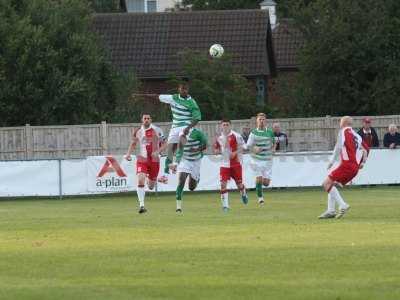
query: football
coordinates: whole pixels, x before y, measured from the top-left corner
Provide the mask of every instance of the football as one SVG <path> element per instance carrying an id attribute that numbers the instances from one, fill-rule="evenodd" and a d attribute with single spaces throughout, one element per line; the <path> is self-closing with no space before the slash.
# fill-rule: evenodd
<path id="1" fill-rule="evenodd" d="M 224 53 L 224 48 L 219 44 L 214 44 L 210 47 L 209 52 L 210 56 L 213 57 L 217 58 L 221 57 Z"/>

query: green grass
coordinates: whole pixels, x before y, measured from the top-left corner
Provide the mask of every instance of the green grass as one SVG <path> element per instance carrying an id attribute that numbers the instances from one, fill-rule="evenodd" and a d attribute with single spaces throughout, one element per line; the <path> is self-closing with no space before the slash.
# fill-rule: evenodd
<path id="1" fill-rule="evenodd" d="M 400 187 L 348 189 L 343 192 L 344 197 L 353 207 L 343 220 L 316 220 L 317 216 L 325 209 L 326 195 L 321 191 L 307 190 L 267 191 L 267 204 L 261 208 L 256 205 L 253 192 L 248 206 L 242 206 L 236 193 L 231 193 L 232 211 L 227 214 L 221 212 L 217 193 L 184 194 L 184 215 L 176 215 L 173 195 L 149 196 L 147 204 L 149 214 L 137 215 L 135 196 L 108 197 L 60 200 L 35 199 L 8 201 L 0 201 L 0 299 L 252 299 L 400 299 Z"/>

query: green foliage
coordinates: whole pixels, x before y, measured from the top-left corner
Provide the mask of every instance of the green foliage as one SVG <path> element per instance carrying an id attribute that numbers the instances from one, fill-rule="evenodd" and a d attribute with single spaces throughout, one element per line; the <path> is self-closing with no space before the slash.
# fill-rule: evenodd
<path id="1" fill-rule="evenodd" d="M 183 6 L 191 5 L 193 10 L 216 10 L 239 9 L 249 9 L 260 8 L 259 3 L 262 1 L 256 0 L 234 0 L 236 1 L 228 0 L 183 0 Z"/>
<path id="2" fill-rule="evenodd" d="M 49 0 L 17 1 L 0 0 L 0 124 L 4 126 L 22 125 L 28 123 L 33 125 L 90 123 L 105 120 L 112 120 L 116 118 L 116 107 L 125 105 L 124 100 L 137 83 L 131 75 L 122 76 L 113 69 L 106 54 L 101 48 L 94 34 L 89 30 L 91 11 L 87 3 L 79 0 L 53 1 Z"/>
<path id="3" fill-rule="evenodd" d="M 255 104 L 256 100 L 254 91 L 246 78 L 238 74 L 239 72 L 233 68 L 230 57 L 226 54 L 221 58 L 211 59 L 208 55 L 188 50 L 181 53 L 182 61 L 183 73 L 190 79 L 190 93 L 195 98 L 199 105 L 202 112 L 203 120 L 217 120 L 223 117 L 234 119 L 248 118 L 255 113 L 258 107 Z M 176 84 L 178 76 L 173 76 L 171 83 Z"/>
<path id="4" fill-rule="evenodd" d="M 298 100 L 302 102 L 305 109 L 302 113 L 307 116 L 328 114 L 333 115 L 395 114 L 400 113 L 400 53 L 400 2 L 396 0 L 379 1 L 371 0 L 316 0 L 307 5 L 300 0 L 293 10 L 297 24 L 302 30 L 305 40 L 305 46 L 300 55 L 301 71 L 296 89 Z"/>

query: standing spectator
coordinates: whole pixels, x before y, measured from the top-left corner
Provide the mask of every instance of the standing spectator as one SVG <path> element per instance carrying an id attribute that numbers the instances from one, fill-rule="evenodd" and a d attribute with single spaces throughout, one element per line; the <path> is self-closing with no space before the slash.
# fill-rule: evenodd
<path id="1" fill-rule="evenodd" d="M 282 150 L 286 150 L 288 146 L 288 138 L 286 134 L 282 132 L 281 131 L 280 123 L 273 123 L 273 125 L 272 127 L 275 138 L 276 148 L 277 151 Z"/>
<path id="2" fill-rule="evenodd" d="M 241 135 L 245 143 L 247 143 L 247 141 L 249 137 L 251 130 L 249 126 L 244 127 L 242 129 L 242 133 Z"/>
<path id="3" fill-rule="evenodd" d="M 384 135 L 384 147 L 392 149 L 394 149 L 400 146 L 400 132 L 399 134 L 395 124 L 391 124 L 388 129 L 390 130 Z"/>
<path id="4" fill-rule="evenodd" d="M 379 147 L 379 140 L 376 131 L 372 126 L 371 128 L 371 119 L 367 117 L 366 116 L 363 120 L 363 126 L 358 132 L 358 133 L 362 138 L 363 142 L 365 142 L 370 148 L 373 147 Z"/>

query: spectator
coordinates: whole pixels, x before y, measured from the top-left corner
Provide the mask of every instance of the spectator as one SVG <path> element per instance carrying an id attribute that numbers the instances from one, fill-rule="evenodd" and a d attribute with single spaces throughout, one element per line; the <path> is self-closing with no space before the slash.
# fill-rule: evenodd
<path id="1" fill-rule="evenodd" d="M 363 119 L 363 126 L 358 132 L 358 134 L 362 137 L 363 141 L 364 142 L 370 147 L 379 147 L 379 140 L 376 131 L 372 126 L 371 128 L 371 119 L 367 117 Z"/>
<path id="2" fill-rule="evenodd" d="M 390 130 L 384 135 L 384 147 L 392 149 L 394 149 L 400 146 L 400 133 L 399 133 L 395 124 L 391 124 L 388 129 Z"/>
<path id="3" fill-rule="evenodd" d="M 248 126 L 242 128 L 242 133 L 241 135 L 244 140 L 244 141 L 246 144 L 249 137 L 251 130 L 252 129 Z"/>
<path id="4" fill-rule="evenodd" d="M 282 132 L 281 131 L 280 123 L 273 123 L 272 127 L 274 134 L 275 138 L 276 148 L 277 151 L 282 150 L 286 150 L 288 146 L 288 138 L 286 134 Z"/>

